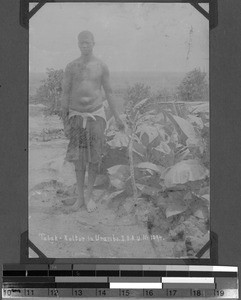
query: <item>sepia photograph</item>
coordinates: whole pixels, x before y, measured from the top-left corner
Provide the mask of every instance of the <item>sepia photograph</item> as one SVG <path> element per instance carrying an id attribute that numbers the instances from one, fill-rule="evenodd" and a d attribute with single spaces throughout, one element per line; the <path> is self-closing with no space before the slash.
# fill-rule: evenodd
<path id="1" fill-rule="evenodd" d="M 209 118 L 209 20 L 189 3 L 146 3 L 62 2 L 58 3 L 47 3 L 29 20 L 29 165 L 28 193 L 29 239 L 47 258 L 90 258 L 187 259 L 210 258 L 209 250 L 203 253 L 202 249 L 210 240 L 210 141 Z M 35 258 L 36 254 L 30 248 L 28 257 Z M 208 12 L 209 4 L 201 3 L 202 8 Z M 29 10 L 37 4 L 29 3 Z"/>

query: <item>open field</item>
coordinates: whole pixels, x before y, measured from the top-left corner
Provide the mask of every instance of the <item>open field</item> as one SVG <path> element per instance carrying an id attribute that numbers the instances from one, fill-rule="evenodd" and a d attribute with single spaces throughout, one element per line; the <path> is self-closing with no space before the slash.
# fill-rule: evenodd
<path id="1" fill-rule="evenodd" d="M 114 90 L 119 90 L 124 89 L 129 86 L 133 86 L 135 83 L 140 82 L 146 85 L 150 86 L 152 91 L 155 92 L 164 88 L 169 89 L 175 89 L 179 84 L 184 77 L 186 73 L 170 72 L 151 73 L 149 72 L 111 72 L 111 82 Z M 46 73 L 29 73 L 29 87 L 30 95 L 33 95 L 41 84 L 41 81 L 46 78 Z"/>
<path id="2" fill-rule="evenodd" d="M 45 117 L 43 113 L 44 105 L 30 105 L 29 118 L 29 238 L 47 257 L 58 258 L 161 258 L 188 258 L 185 240 L 180 240 L 170 236 L 171 232 L 175 235 L 174 231 L 165 231 L 174 224 L 178 230 L 185 231 L 192 239 L 192 246 L 195 254 L 209 239 L 208 225 L 204 219 L 188 213 L 180 218 L 171 217 L 162 221 L 161 227 L 150 228 L 129 212 L 128 206 L 132 200 L 131 197 L 119 197 L 113 198 L 113 191 L 105 182 L 105 176 L 99 174 L 94 191 L 94 198 L 99 208 L 90 214 L 84 208 L 77 212 L 70 212 L 66 203 L 66 199 L 71 202 L 75 200 L 77 196 L 73 166 L 64 160 L 68 141 L 64 136 L 62 123 L 57 116 L 51 116 Z M 138 204 L 138 214 L 152 211 L 156 209 L 152 202 L 141 199 Z M 31 257 L 34 257 L 34 253 L 30 252 Z M 210 256 L 207 251 L 205 257 Z"/>

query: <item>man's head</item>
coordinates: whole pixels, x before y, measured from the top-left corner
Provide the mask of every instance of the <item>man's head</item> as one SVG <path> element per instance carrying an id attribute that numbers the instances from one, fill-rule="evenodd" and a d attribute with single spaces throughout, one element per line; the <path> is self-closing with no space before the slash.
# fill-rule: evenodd
<path id="1" fill-rule="evenodd" d="M 89 31 L 82 31 L 78 36 L 78 42 L 79 48 L 81 52 L 82 55 L 88 55 L 92 54 L 93 48 L 95 43 L 94 42 L 94 38 L 93 34 Z"/>

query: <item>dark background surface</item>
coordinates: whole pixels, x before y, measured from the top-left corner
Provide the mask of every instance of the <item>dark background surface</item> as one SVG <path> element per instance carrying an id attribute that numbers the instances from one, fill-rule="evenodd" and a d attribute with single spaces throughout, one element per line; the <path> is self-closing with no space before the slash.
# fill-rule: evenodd
<path id="1" fill-rule="evenodd" d="M 241 0 L 218 0 L 218 26 L 210 31 L 210 77 L 211 99 L 210 103 L 211 113 L 211 230 L 218 234 L 218 265 L 237 265 L 241 267 L 241 184 L 241 98 L 241 37 L 240 33 L 241 23 Z M 19 0 L 0 0 L 0 7 L 0 133 L 1 140 L 0 155 L 0 263 L 20 263 L 20 237 L 28 228 L 28 155 L 27 151 L 28 145 L 28 31 L 19 25 Z"/>

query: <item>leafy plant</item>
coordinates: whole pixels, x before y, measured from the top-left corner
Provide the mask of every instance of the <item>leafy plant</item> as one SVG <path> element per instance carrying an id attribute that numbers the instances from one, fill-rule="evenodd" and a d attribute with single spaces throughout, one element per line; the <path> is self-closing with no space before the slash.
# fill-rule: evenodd
<path id="1" fill-rule="evenodd" d="M 47 107 L 46 113 L 49 115 L 55 114 L 59 114 L 60 106 L 60 99 L 62 91 L 62 85 L 63 75 L 64 73 L 62 69 L 58 70 L 52 69 L 47 69 L 47 79 L 43 80 L 42 85 L 37 89 L 36 94 L 32 97 L 32 101 L 36 103 L 41 103 L 46 105 Z"/>
<path id="2" fill-rule="evenodd" d="M 189 72 L 185 77 L 181 83 L 178 88 L 178 95 L 180 100 L 183 101 L 207 101 L 208 99 L 208 83 L 206 79 L 206 73 L 201 71 L 200 69 L 195 69 Z"/>
<path id="3" fill-rule="evenodd" d="M 154 214 L 155 223 L 161 223 L 165 217 L 168 222 L 181 215 L 186 216 L 191 214 L 196 217 L 209 220 L 209 204 L 207 191 L 203 195 L 203 189 L 209 188 L 209 176 L 207 152 L 209 136 L 209 114 L 208 103 L 199 102 L 187 103 L 159 103 L 159 110 L 157 111 L 142 109 L 150 100 L 150 98 L 146 98 L 127 108 L 124 118 L 127 124 L 126 131 L 121 133 L 110 128 L 107 128 L 108 142 L 111 147 L 112 151 L 124 150 L 129 160 L 126 165 L 115 169 L 118 174 L 118 185 L 112 180 L 112 184 L 119 192 L 126 190 L 133 195 L 132 199 L 131 212 L 140 199 L 145 199 L 156 205 L 159 212 Z M 109 172 L 110 179 L 114 176 Z"/>

